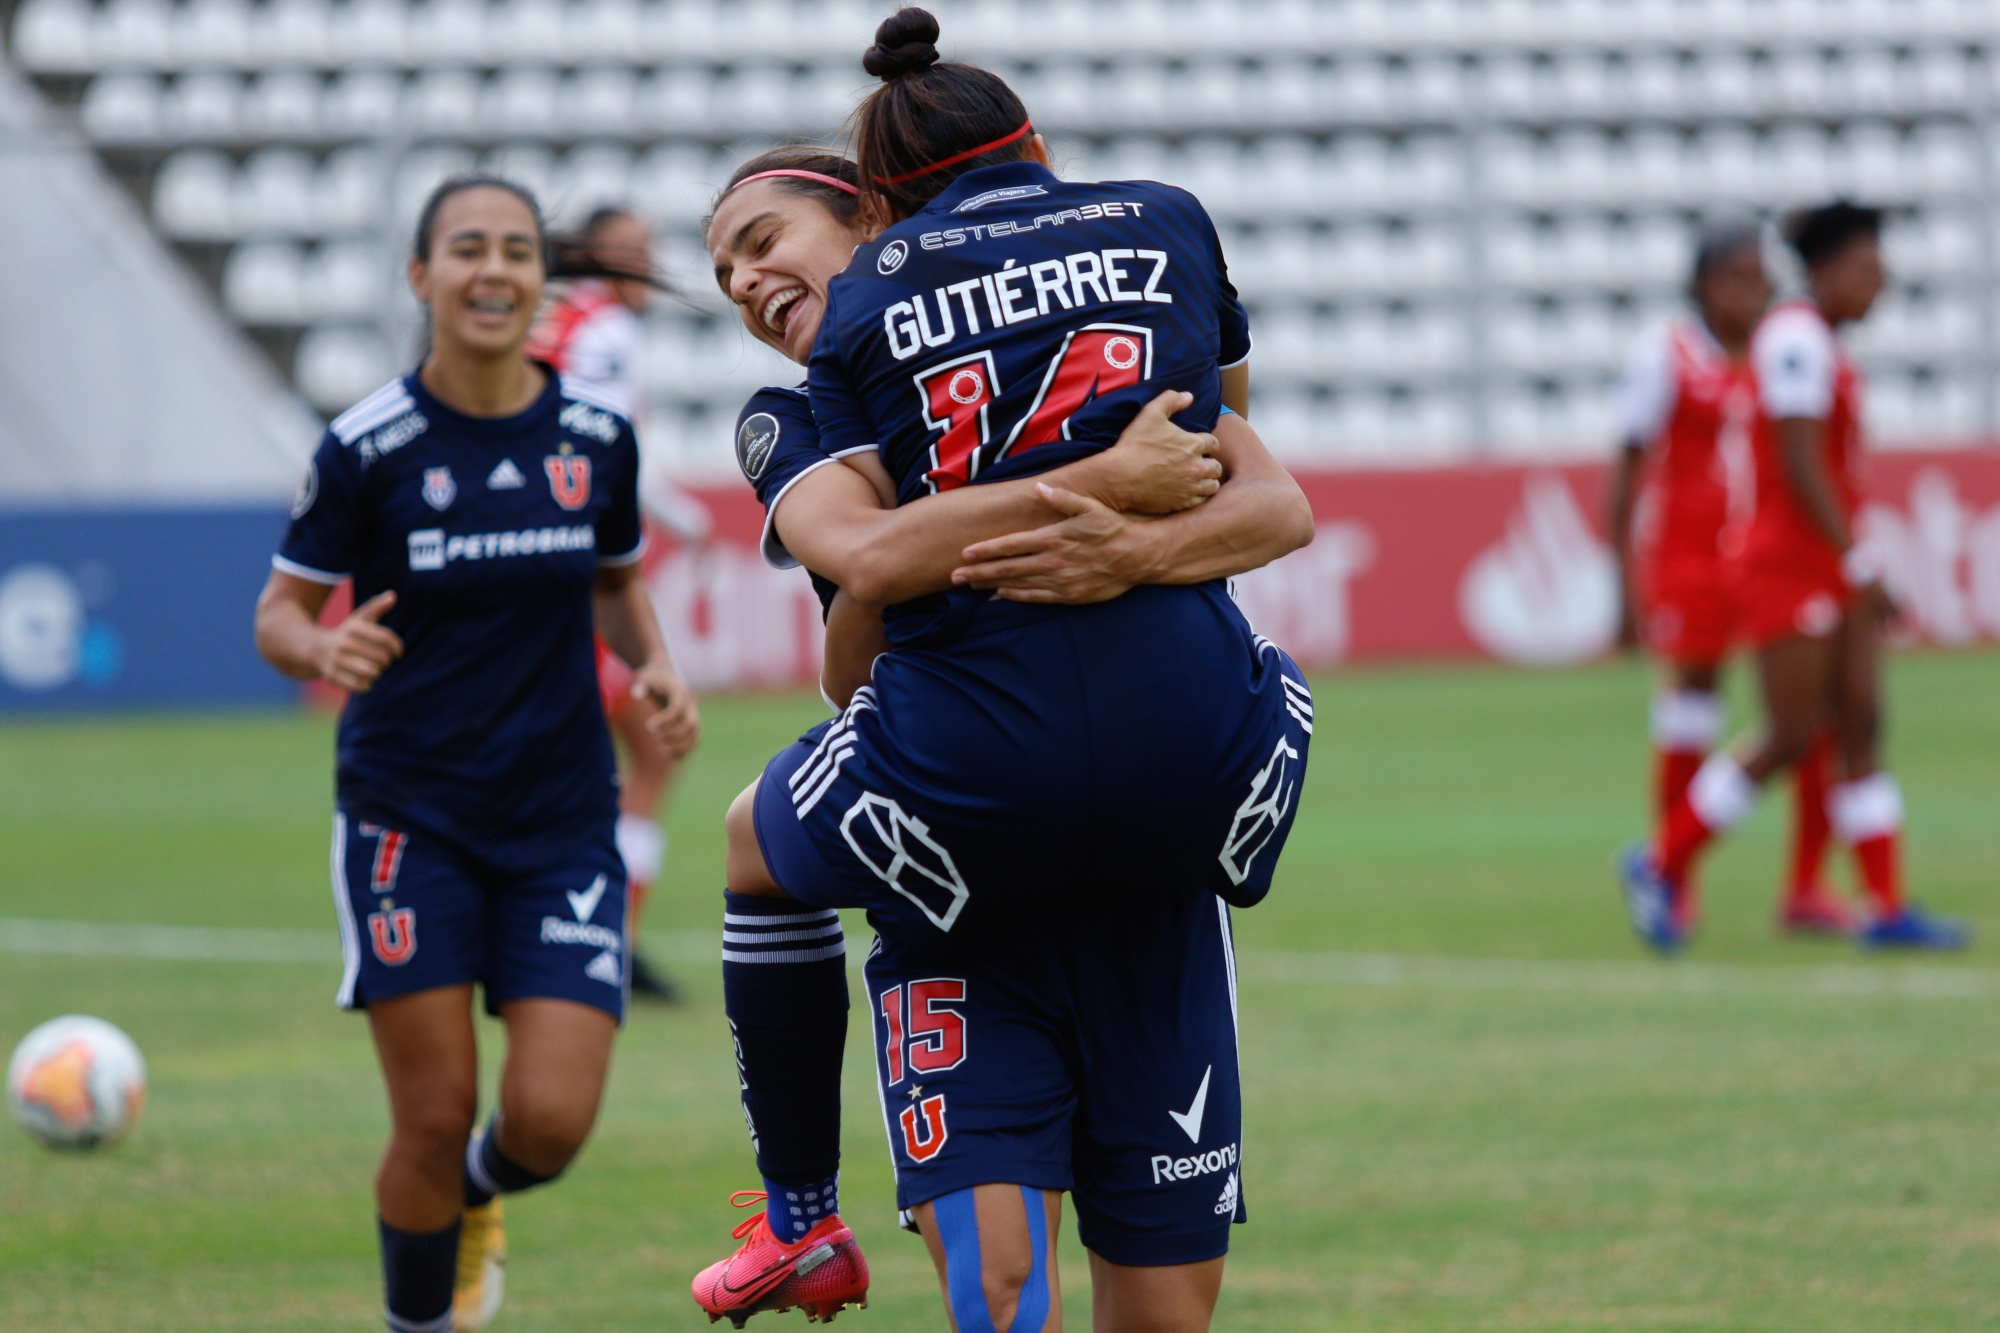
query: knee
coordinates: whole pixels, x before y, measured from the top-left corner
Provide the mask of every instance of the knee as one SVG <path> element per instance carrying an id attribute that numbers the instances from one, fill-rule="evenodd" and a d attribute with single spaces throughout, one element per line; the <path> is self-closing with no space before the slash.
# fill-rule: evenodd
<path id="1" fill-rule="evenodd" d="M 398 1109 L 393 1128 L 394 1140 L 404 1154 L 426 1162 L 455 1163 L 461 1159 L 473 1129 L 477 1106 L 471 1098 L 441 1095 Z"/>
<path id="2" fill-rule="evenodd" d="M 539 1175 L 553 1176 L 565 1169 L 579 1153 L 594 1125 L 596 1102 L 594 1098 L 553 1098 L 518 1096 L 510 1099 L 502 1110 L 500 1147 L 506 1156 Z"/>
<path id="3" fill-rule="evenodd" d="M 1021 1314 L 1024 1297 L 1033 1269 L 1033 1264 L 1024 1259 L 1017 1263 L 1004 1260 L 987 1262 L 982 1273 L 984 1312 L 990 1320 L 990 1327 L 998 1333 L 1039 1333 L 1040 1322 L 1031 1327 L 1016 1328 L 1017 1316 Z M 953 1310 L 962 1333 L 969 1326 L 962 1312 Z"/>

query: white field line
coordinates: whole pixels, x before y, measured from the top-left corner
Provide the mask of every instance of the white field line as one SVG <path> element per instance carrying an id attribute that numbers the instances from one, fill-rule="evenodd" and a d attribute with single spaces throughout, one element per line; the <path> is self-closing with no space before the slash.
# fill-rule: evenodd
<path id="1" fill-rule="evenodd" d="M 1573 961 L 1245 949 L 1239 954 L 1238 973 L 1245 983 L 1439 991 L 1670 995 L 1785 995 L 1828 998 L 1891 997 L 1939 1000 L 1979 1000 L 2000 997 L 2000 971 L 1920 964 L 1769 965 L 1654 961 Z M 186 926 L 0 918 L 0 952 L 236 963 L 336 964 L 339 952 L 335 934 L 315 930 Z M 715 932 L 661 929 L 643 934 L 643 949 L 659 962 L 688 966 L 716 964 L 720 948 Z M 849 966 L 859 967 L 866 949 L 850 947 Z"/>

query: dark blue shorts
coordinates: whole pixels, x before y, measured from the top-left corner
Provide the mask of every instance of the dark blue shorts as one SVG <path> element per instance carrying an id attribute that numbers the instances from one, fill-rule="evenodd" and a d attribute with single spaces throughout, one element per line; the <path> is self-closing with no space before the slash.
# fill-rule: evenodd
<path id="1" fill-rule="evenodd" d="M 901 1209 L 979 1184 L 1006 1183 L 1073 1192 L 1081 1243 L 1114 1264 L 1152 1266 L 1200 1262 L 1226 1253 L 1231 1223 L 1245 1220 L 1239 1165 L 1242 1121 L 1235 1018 L 1235 977 L 1227 907 L 1211 893 L 1098 897 L 1072 908 L 988 914 L 961 931 L 880 936 L 865 966 L 878 1076 Z"/>
<path id="2" fill-rule="evenodd" d="M 478 982 L 490 1014 L 514 999 L 547 998 L 570 1000 L 603 1010 L 622 1021 L 629 987 L 629 958 L 625 947 L 628 887 L 610 824 L 576 838 L 548 863 L 497 865 L 438 837 L 335 814 L 331 874 L 345 962 L 338 1002 L 348 1009 L 429 989 Z"/>
<path id="3" fill-rule="evenodd" d="M 872 680 L 847 710 L 780 754 L 764 771 L 756 799 L 756 828 L 767 866 L 787 894 L 819 907 L 864 907 L 889 919 L 950 931 L 962 917 L 1035 899 L 1067 899 L 1123 885 L 1162 894 L 1207 889 L 1240 906 L 1261 901 L 1296 812 L 1312 727 L 1312 702 L 1303 677 L 1281 649 L 1254 634 L 1220 584 L 1188 588 L 1140 587 L 1106 604 L 1058 609 L 989 602 L 960 636 L 941 648 L 898 649 L 877 659 Z"/>

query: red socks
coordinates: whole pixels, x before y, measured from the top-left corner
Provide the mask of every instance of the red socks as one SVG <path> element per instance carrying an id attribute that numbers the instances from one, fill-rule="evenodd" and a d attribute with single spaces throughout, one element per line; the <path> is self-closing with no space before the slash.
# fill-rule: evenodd
<path id="1" fill-rule="evenodd" d="M 1732 756 L 1725 751 L 1709 758 L 1696 773 L 1685 794 L 1663 819 L 1656 851 L 1659 867 L 1666 880 L 1676 885 L 1683 883 L 1695 855 L 1719 834 L 1734 826 L 1748 813 L 1755 800 L 1757 787 Z"/>
<path id="2" fill-rule="evenodd" d="M 1832 791 L 1829 804 L 1834 831 L 1852 847 L 1865 887 L 1880 919 L 1900 915 L 1904 907 L 1900 862 L 1900 834 L 1903 824 L 1903 805 L 1899 788 L 1891 774 L 1878 772 L 1837 785 Z"/>
<path id="3" fill-rule="evenodd" d="M 1794 816 L 1791 864 L 1786 896 L 1788 902 L 1813 899 L 1822 891 L 1821 876 L 1833 831 L 1829 810 L 1829 779 L 1833 753 L 1833 738 L 1829 732 L 1821 732 L 1793 768 Z"/>

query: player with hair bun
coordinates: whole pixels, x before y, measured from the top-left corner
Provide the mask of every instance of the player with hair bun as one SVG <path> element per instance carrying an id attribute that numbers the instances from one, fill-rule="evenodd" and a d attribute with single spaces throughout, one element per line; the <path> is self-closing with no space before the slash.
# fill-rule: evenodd
<path id="1" fill-rule="evenodd" d="M 1665 677 L 1652 703 L 1657 814 L 1669 812 L 1721 737 L 1724 709 L 1718 690 L 1721 665 L 1741 635 L 1741 562 L 1756 491 L 1753 441 L 1757 404 L 1749 344 L 1772 296 L 1762 254 L 1763 229 L 1752 221 L 1711 224 L 1698 243 L 1689 289 L 1694 312 L 1638 339 L 1627 362 L 1618 397 L 1622 446 L 1613 480 L 1610 528 L 1625 591 L 1624 639 L 1639 640 L 1662 662 Z M 1831 831 L 1825 804 L 1832 736 L 1823 730 L 1793 768 L 1795 793 L 1792 867 L 1779 913 L 1781 930 L 1847 934 L 1850 914 L 1820 879 Z M 1699 913 L 1692 879 L 1676 903 L 1684 933 Z"/>
<path id="2" fill-rule="evenodd" d="M 879 938 L 864 973 L 901 1207 L 929 1246 L 956 1327 L 1036 1330 L 1061 1320 L 1052 1249 L 1062 1191 L 1073 1191 L 1104 1328 L 1205 1329 L 1218 1291 L 1231 1222 L 1241 1219 L 1240 1107 L 1227 905 L 1260 901 L 1295 810 L 1311 726 L 1311 698 L 1288 658 L 1249 630 L 1218 578 L 1289 550 L 1309 536 L 1310 510 L 1282 470 L 1221 447 L 1231 482 L 1207 505 L 1150 526 L 1186 525 L 1182 557 L 1159 581 L 1127 576 L 1085 604 L 1059 604 L 969 571 L 902 570 L 793 508 L 795 480 L 766 497 L 783 550 L 863 601 L 886 601 L 887 651 L 844 713 L 780 755 L 732 810 L 724 979 L 761 1166 L 772 1146 L 759 1095 L 786 1053 L 743 1035 L 747 997 L 783 991 L 776 953 L 838 950 L 837 906 L 866 906 Z M 792 232 L 773 200 L 800 186 L 747 176 L 719 205 L 709 235 L 719 274 L 757 335 L 811 361 L 806 389 L 819 461 L 800 478 L 872 469 L 905 515 L 953 502 L 1005 505 L 1023 480 L 1069 524 L 1099 521 L 1110 506 L 1045 480 L 1057 469 L 1109 458 L 1121 433 L 1166 406 L 1198 428 L 1247 401 L 1247 329 L 1207 216 L 1186 193 L 1149 182 L 1063 183 L 1014 93 L 988 71 L 938 60 L 936 19 L 908 8 L 883 23 L 863 65 L 885 81 L 858 112 L 860 226 L 881 228 L 831 280 L 782 281 L 774 254 Z M 852 1243 L 843 1226 L 785 1243 L 773 1231 L 828 1199 L 832 1177 L 798 1188 L 775 1178 L 741 1252 L 696 1279 L 696 1297 L 712 1315 L 746 1316 L 798 1290 L 782 1263 L 829 1268 Z M 1285 496 L 1262 546 L 1221 535 L 1243 508 L 1224 504 L 1239 477 Z M 769 466 L 791 425 L 745 419 L 745 473 Z M 766 1018 L 844 1007 L 831 967 L 822 1000 L 793 988 Z"/>
<path id="3" fill-rule="evenodd" d="M 1895 781 L 1879 764 L 1880 664 L 1884 629 L 1893 612 L 1873 550 L 1856 543 L 1853 525 L 1861 495 L 1863 453 L 1860 373 L 1837 339 L 1837 330 L 1865 317 L 1883 288 L 1879 211 L 1839 201 L 1792 216 L 1784 233 L 1806 269 L 1807 294 L 1779 305 L 1761 322 L 1750 345 L 1760 402 L 1754 436 L 1758 488 L 1743 559 L 1742 610 L 1745 636 L 1757 648 L 1766 719 L 1765 733 L 1739 754 L 1721 750 L 1705 761 L 1662 819 L 1652 845 L 1632 848 L 1621 862 L 1621 880 L 1635 930 L 1655 949 L 1668 953 L 1685 943 L 1681 902 L 1697 855 L 1748 813 L 1761 786 L 1778 770 L 1806 756 L 1821 726 L 1831 726 L 1841 779 L 1827 798 L 1833 832 L 1853 850 L 1872 911 L 1857 937 L 1868 948 L 1957 949 L 1966 944 L 1966 928 L 1905 901 L 1901 872 L 1902 799 Z"/>
<path id="4" fill-rule="evenodd" d="M 654 707 L 651 732 L 670 753 L 685 753 L 697 739 L 696 705 L 670 660 L 637 568 L 641 550 L 636 445 L 630 423 L 602 398 L 527 357 L 525 347 L 547 274 L 542 219 L 531 193 L 500 177 L 456 177 L 441 184 L 423 207 L 408 265 L 409 284 L 430 315 L 430 345 L 422 363 L 335 418 L 316 453 L 255 615 L 258 651 L 284 673 L 351 692 L 340 722 L 331 868 L 344 960 L 339 1004 L 366 1010 L 388 1093 L 392 1132 L 375 1178 L 387 1326 L 394 1333 L 484 1328 L 501 1303 L 501 1196 L 554 1180 L 575 1157 L 594 1123 L 628 989 L 625 872 L 612 834 L 618 813 L 615 760 L 595 684 L 593 630 L 624 660 Z M 496 1113 L 477 1133 L 478 1051 L 471 1007 L 475 984 L 508 1031 Z M 351 576 L 357 609 L 337 626 L 317 624 L 332 588 Z"/>

